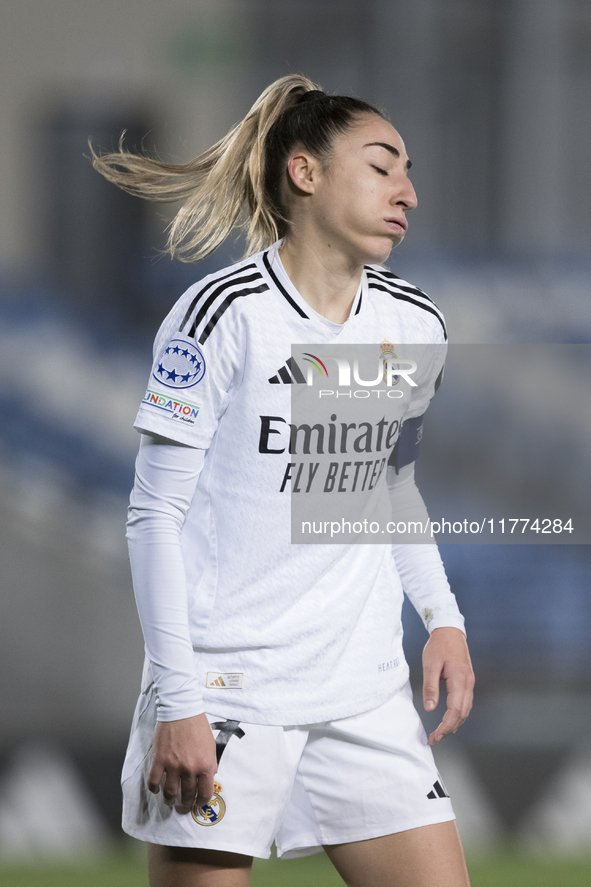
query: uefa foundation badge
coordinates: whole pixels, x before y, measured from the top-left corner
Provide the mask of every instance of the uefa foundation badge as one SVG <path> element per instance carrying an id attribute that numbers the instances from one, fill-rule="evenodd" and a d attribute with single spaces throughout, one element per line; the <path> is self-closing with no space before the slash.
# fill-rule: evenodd
<path id="1" fill-rule="evenodd" d="M 221 797 L 222 787 L 220 783 L 214 781 L 214 792 L 213 796 L 207 804 L 200 806 L 197 805 L 197 801 L 194 802 L 191 812 L 192 816 L 196 823 L 202 826 L 212 826 L 221 821 L 225 814 L 226 810 L 225 800 Z"/>
<path id="2" fill-rule="evenodd" d="M 206 367 L 204 355 L 196 344 L 186 339 L 175 339 L 171 340 L 161 354 L 153 372 L 153 377 L 162 385 L 176 390 L 191 388 L 200 382 L 205 374 Z"/>

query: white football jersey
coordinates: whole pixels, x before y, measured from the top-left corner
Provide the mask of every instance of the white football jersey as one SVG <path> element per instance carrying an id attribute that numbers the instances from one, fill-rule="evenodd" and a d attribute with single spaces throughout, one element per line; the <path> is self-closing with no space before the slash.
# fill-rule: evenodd
<path id="1" fill-rule="evenodd" d="M 389 544 L 291 544 L 290 500 L 298 458 L 308 445 L 322 449 L 322 442 L 290 429 L 291 391 L 308 381 L 309 362 L 291 350 L 294 343 L 316 344 L 444 343 L 447 337 L 441 313 L 426 295 L 380 266 L 366 266 L 348 321 L 338 326 L 316 313 L 298 293 L 282 267 L 277 245 L 208 277 L 191 287 L 172 309 L 157 335 L 149 384 L 135 423 L 137 429 L 208 451 L 181 537 L 187 585 L 189 630 L 206 711 L 252 723 L 301 724 L 346 717 L 379 706 L 403 685 L 409 675 L 402 648 L 401 606 L 404 595 Z M 374 467 L 357 471 L 359 490 L 363 473 L 377 481 L 397 441 L 402 422 L 423 415 L 442 373 L 443 349 L 439 350 L 403 403 L 387 402 L 381 432 L 372 426 L 362 439 L 351 432 L 344 452 L 333 457 L 340 464 L 355 451 Z M 312 479 L 318 492 L 330 495 L 337 488 L 318 476 Z M 443 624 L 463 627 L 454 602 Z M 306 486 L 312 471 L 307 467 L 298 489 Z M 342 472 L 351 491 L 353 471 Z M 326 428 L 326 446 L 330 449 L 330 429 Z"/>

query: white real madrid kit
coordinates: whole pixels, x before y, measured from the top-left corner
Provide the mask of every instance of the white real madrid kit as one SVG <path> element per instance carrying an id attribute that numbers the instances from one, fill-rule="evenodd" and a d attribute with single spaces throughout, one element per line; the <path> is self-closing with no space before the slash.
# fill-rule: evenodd
<path id="1" fill-rule="evenodd" d="M 128 531 L 136 597 L 146 644 L 146 669 L 123 774 L 126 831 L 145 840 L 180 846 L 203 846 L 265 856 L 274 837 L 284 852 L 387 833 L 454 817 L 406 690 L 408 669 L 402 648 L 401 610 L 404 587 L 430 630 L 449 625 L 463 630 L 463 623 L 434 546 L 290 544 L 290 502 L 295 466 L 313 440 L 301 426 L 290 429 L 292 386 L 307 384 L 306 356 L 291 348 L 298 343 L 376 345 L 387 343 L 444 344 L 446 337 L 442 315 L 426 295 L 379 266 L 367 266 L 347 323 L 338 326 L 317 314 L 297 292 L 281 266 L 277 245 L 197 283 L 176 304 L 158 332 L 149 384 L 135 424 L 143 432 L 178 445 L 141 447 Z M 402 409 L 386 402 L 378 422 L 365 421 L 363 403 L 357 404 L 358 420 L 338 446 L 331 444 L 331 423 L 337 430 L 339 404 L 327 425 L 325 444 L 315 435 L 317 452 L 329 456 L 348 492 L 364 494 L 385 466 L 397 454 L 399 466 L 412 461 L 423 415 L 441 377 L 444 349 L 434 349 Z M 154 722 L 189 717 L 207 710 L 218 745 L 218 789 L 207 810 L 171 811 L 145 788 Z M 394 803 L 388 790 L 375 809 L 331 827 L 345 801 L 347 755 L 356 747 L 365 759 L 388 757 L 392 783 L 407 786 Z M 240 774 L 265 772 L 265 755 L 253 740 L 263 727 L 274 728 L 265 777 L 256 780 L 266 794 L 283 798 L 295 815 L 269 804 L 269 822 L 241 844 L 239 790 L 235 784 Z M 338 495 L 338 486 L 307 466 L 305 487 L 321 496 Z M 405 730 L 416 745 L 401 752 Z M 341 765 L 333 742 L 343 735 Z M 354 460 L 374 467 L 358 469 L 353 489 Z M 341 766 L 343 784 L 338 790 L 334 771 Z M 390 740 L 374 738 L 382 735 L 387 722 Z"/>

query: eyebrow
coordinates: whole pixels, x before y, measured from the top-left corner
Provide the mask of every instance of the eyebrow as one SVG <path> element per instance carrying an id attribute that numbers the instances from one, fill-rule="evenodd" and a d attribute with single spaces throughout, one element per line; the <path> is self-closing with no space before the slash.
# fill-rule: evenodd
<path id="1" fill-rule="evenodd" d="M 363 147 L 377 146 L 381 147 L 385 149 L 391 153 L 394 157 L 399 158 L 400 154 L 399 150 L 395 147 L 387 143 L 379 142 L 368 143 Z M 407 160 L 406 168 L 407 170 L 411 168 L 412 164 L 410 160 Z"/>

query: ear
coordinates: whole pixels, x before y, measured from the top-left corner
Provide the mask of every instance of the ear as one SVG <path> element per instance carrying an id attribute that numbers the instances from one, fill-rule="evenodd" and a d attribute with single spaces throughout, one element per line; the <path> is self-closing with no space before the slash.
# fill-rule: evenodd
<path id="1" fill-rule="evenodd" d="M 302 150 L 296 152 L 289 157 L 288 162 L 288 173 L 291 181 L 296 188 L 305 193 L 312 194 L 316 191 L 316 183 L 319 171 L 319 165 L 317 160 L 310 154 Z"/>

